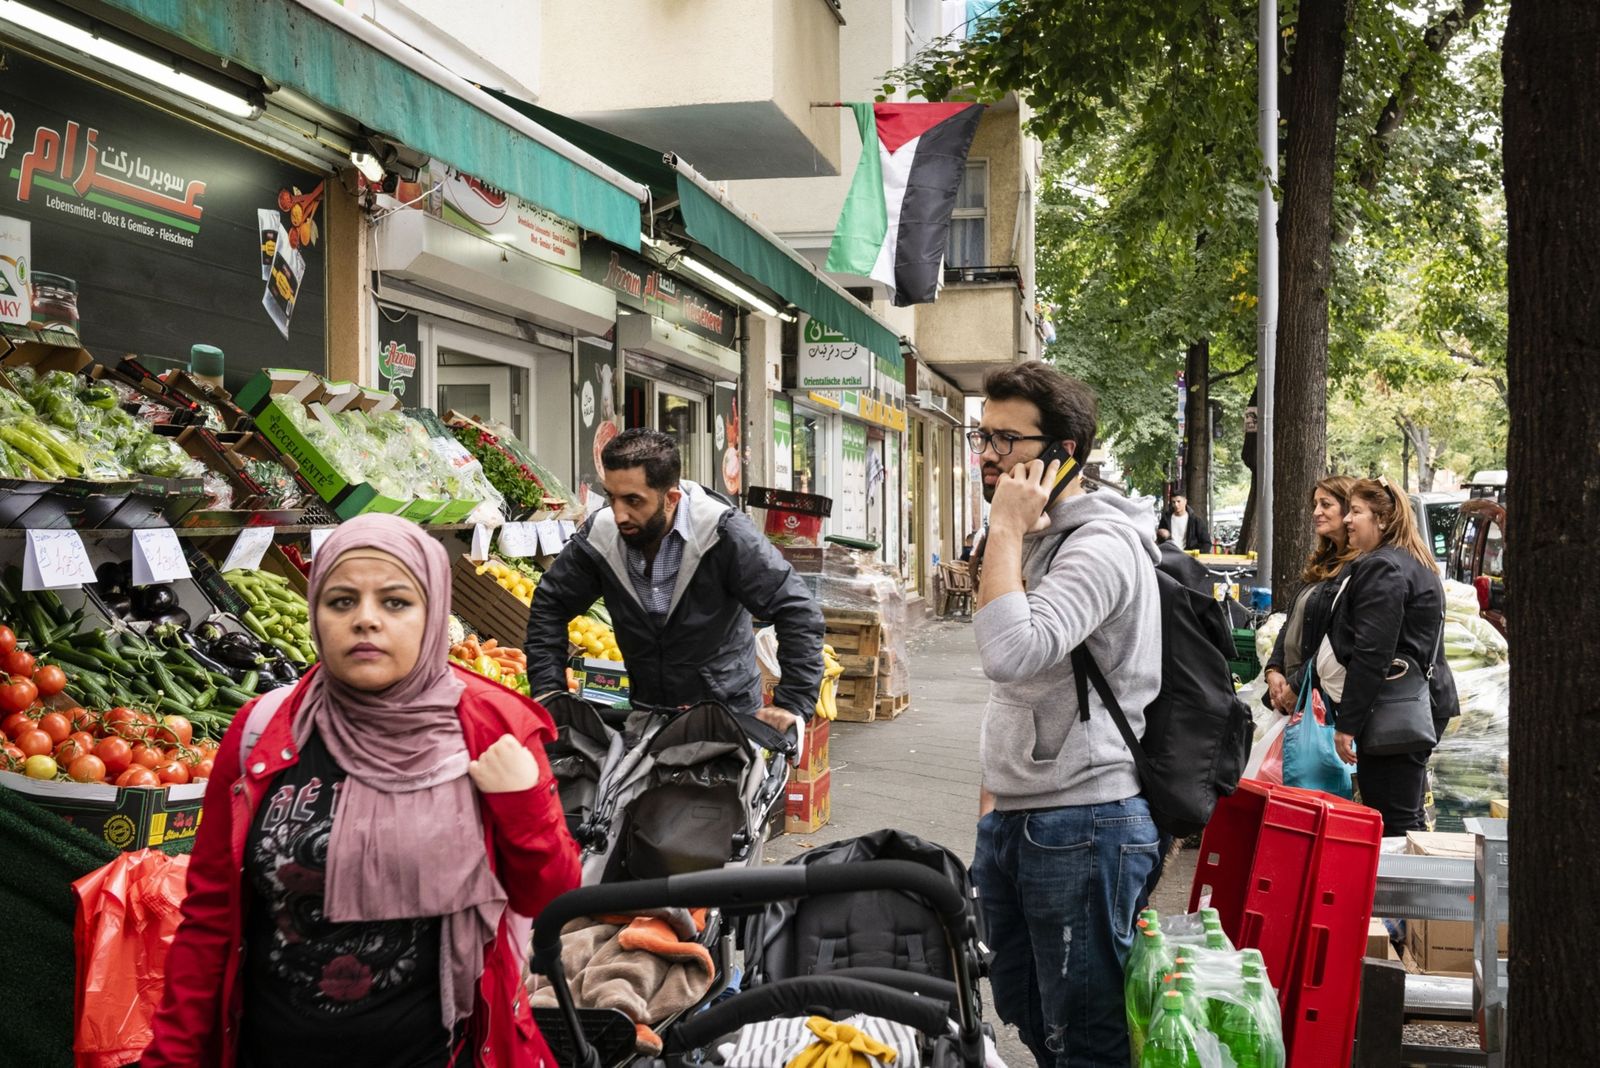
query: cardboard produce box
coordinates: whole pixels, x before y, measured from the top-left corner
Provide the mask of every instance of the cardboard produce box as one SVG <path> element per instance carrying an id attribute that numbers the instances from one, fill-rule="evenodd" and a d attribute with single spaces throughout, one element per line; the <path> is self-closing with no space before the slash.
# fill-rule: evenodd
<path id="1" fill-rule="evenodd" d="M 1461 977 L 1471 977 L 1473 973 L 1474 952 L 1472 923 L 1463 921 L 1412 920 L 1407 923 L 1407 952 L 1423 974 Z M 1407 833 L 1407 852 L 1414 855 L 1467 858 L 1475 857 L 1475 838 L 1471 834 L 1411 831 Z M 1508 924 L 1500 924 L 1496 951 L 1503 957 L 1509 952 Z"/>
<path id="2" fill-rule="evenodd" d="M 806 727 L 802 750 L 798 765 L 791 771 L 791 782 L 813 782 L 828 773 L 830 756 L 830 721 L 819 717 L 812 720 Z"/>
<path id="3" fill-rule="evenodd" d="M 1381 960 L 1399 961 L 1400 957 L 1388 929 L 1383 920 L 1374 918 L 1369 921 L 1368 941 L 1365 957 Z"/>
<path id="4" fill-rule="evenodd" d="M 204 794 L 207 786 L 205 782 L 156 788 L 118 788 L 113 786 L 36 780 L 11 772 L 0 772 L 0 785 L 25 795 L 34 803 L 102 839 L 118 850 L 131 851 L 194 838 L 200 823 Z"/>
<path id="5" fill-rule="evenodd" d="M 785 832 L 793 834 L 802 834 L 814 832 L 829 822 L 831 815 L 831 772 L 825 771 L 817 779 L 807 782 L 791 781 L 787 787 L 785 815 Z"/>

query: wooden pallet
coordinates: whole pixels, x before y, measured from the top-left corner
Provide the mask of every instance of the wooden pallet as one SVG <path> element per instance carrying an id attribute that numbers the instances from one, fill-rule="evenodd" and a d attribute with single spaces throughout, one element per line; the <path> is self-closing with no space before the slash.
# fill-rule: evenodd
<path id="1" fill-rule="evenodd" d="M 877 707 L 879 680 L 875 673 L 869 676 L 843 677 L 838 680 L 837 699 L 838 718 L 849 722 L 869 722 L 874 719 Z"/>
<path id="2" fill-rule="evenodd" d="M 897 696 L 882 695 L 878 697 L 875 713 L 875 720 L 892 720 L 896 718 L 908 709 L 910 702 L 909 694 Z"/>

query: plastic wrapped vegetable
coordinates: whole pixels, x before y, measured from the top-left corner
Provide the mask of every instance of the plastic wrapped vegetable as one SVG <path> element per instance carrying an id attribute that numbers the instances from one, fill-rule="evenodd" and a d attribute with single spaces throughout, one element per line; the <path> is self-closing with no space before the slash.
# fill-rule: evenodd
<path id="1" fill-rule="evenodd" d="M 295 480 L 283 465 L 273 460 L 246 459 L 244 463 L 244 470 L 249 477 L 262 487 L 269 502 L 273 507 L 284 508 L 298 507 L 304 503 L 304 496 Z"/>
<path id="2" fill-rule="evenodd" d="M 136 449 L 133 458 L 135 468 L 139 471 L 151 475 L 170 478 L 183 477 L 201 477 L 205 472 L 204 465 L 193 459 L 172 440 L 152 435 Z"/>

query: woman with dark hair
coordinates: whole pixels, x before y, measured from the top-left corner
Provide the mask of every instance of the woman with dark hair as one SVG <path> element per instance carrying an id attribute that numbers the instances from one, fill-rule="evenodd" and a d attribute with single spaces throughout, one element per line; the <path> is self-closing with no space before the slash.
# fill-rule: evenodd
<path id="1" fill-rule="evenodd" d="M 1328 646 L 1340 669 L 1330 672 L 1326 658 L 1319 657 L 1318 678 L 1335 714 L 1335 747 L 1344 762 L 1355 765 L 1360 801 L 1382 813 L 1386 837 L 1426 828 L 1424 809 L 1428 759 L 1449 720 L 1460 712 L 1454 681 L 1443 655 L 1444 592 L 1431 552 L 1421 539 L 1408 500 L 1385 479 L 1359 481 L 1351 488 L 1346 519 L 1350 545 L 1359 555 L 1349 568 L 1338 595 L 1328 633 Z M 1426 673 L 1433 721 L 1433 741 L 1418 741 L 1409 751 L 1363 754 L 1363 737 L 1371 737 L 1375 719 L 1394 710 L 1375 708 L 1385 683 L 1409 672 Z"/>
<path id="2" fill-rule="evenodd" d="M 1262 700 L 1285 715 L 1294 712 L 1306 665 L 1312 660 L 1326 633 L 1340 574 L 1357 553 L 1349 547 L 1345 520 L 1350 490 L 1357 480 L 1345 475 L 1333 475 L 1316 482 L 1311 495 L 1312 521 L 1318 540 L 1302 575 L 1303 584 L 1294 597 L 1263 673 L 1268 689 Z"/>

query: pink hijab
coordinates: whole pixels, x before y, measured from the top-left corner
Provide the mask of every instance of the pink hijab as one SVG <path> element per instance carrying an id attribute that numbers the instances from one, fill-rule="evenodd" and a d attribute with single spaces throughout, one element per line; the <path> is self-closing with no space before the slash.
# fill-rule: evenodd
<path id="1" fill-rule="evenodd" d="M 334 922 L 443 918 L 440 963 L 443 1021 L 447 1029 L 472 1013 L 486 945 L 495 939 L 507 897 L 490 868 L 476 792 L 467 774 L 469 758 L 457 711 L 464 685 L 449 666 L 450 567 L 445 548 L 411 522 L 389 515 L 369 515 L 341 524 L 317 552 L 308 584 L 312 635 L 320 647 L 317 612 L 323 590 L 345 556 L 387 555 L 409 572 L 426 604 L 425 627 L 417 663 L 408 675 L 382 692 L 363 691 L 344 684 L 323 667 L 309 674 L 295 726 L 295 739 L 302 745 L 314 729 L 347 776 L 334 819 L 327 860 L 324 912 Z"/>

